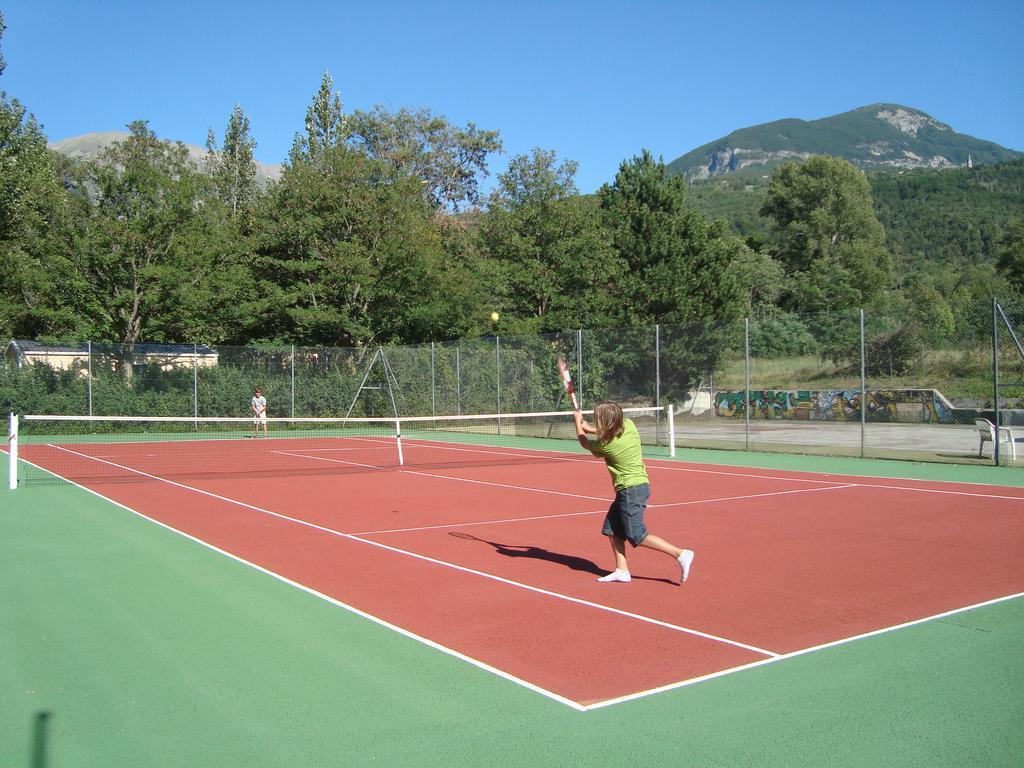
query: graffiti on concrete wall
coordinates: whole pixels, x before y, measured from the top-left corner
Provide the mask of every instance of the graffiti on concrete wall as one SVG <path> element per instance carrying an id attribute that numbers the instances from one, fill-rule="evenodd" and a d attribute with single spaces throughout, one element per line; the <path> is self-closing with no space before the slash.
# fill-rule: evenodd
<path id="1" fill-rule="evenodd" d="M 750 390 L 750 419 L 779 419 L 855 421 L 860 419 L 861 390 Z M 865 420 L 875 422 L 953 423 L 953 416 L 949 404 L 936 389 L 901 389 L 897 390 L 867 390 L 866 395 L 867 403 Z M 745 413 L 745 391 L 718 391 L 715 396 L 715 411 L 717 416 L 743 418 Z"/>

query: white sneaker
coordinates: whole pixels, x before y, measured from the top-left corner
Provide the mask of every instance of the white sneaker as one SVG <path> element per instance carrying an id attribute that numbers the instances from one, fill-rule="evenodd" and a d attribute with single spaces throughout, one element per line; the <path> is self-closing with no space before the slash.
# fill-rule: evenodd
<path id="1" fill-rule="evenodd" d="M 598 582 L 614 582 L 627 583 L 631 581 L 631 576 L 628 571 L 614 570 L 614 571 L 604 576 L 597 579 Z"/>
<path id="2" fill-rule="evenodd" d="M 687 580 L 691 566 L 695 556 L 694 552 L 685 548 L 678 558 L 681 568 L 681 583 L 683 583 Z"/>

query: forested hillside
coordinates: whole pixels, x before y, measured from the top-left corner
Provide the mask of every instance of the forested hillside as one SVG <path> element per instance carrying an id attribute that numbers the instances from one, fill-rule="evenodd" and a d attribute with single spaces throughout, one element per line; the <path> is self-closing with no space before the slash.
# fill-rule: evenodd
<path id="1" fill-rule="evenodd" d="M 951 271 L 958 273 L 971 268 L 993 270 L 999 257 L 1001 241 L 1012 219 L 1024 215 L 1024 159 L 988 166 L 939 170 L 921 169 L 896 173 L 880 172 L 868 175 L 875 213 L 886 232 L 886 242 L 895 260 L 897 277 L 900 282 L 919 275 L 932 280 Z M 689 188 L 690 203 L 708 217 L 725 219 L 731 231 L 757 244 L 770 238 L 772 222 L 760 213 L 767 194 L 769 179 L 725 178 L 694 183 Z"/>

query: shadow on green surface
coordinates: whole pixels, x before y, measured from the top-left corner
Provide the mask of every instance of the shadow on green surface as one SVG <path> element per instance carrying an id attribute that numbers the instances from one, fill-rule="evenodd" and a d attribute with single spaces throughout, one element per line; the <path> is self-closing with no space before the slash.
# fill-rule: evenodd
<path id="1" fill-rule="evenodd" d="M 52 717 L 52 713 L 46 710 L 35 713 L 33 726 L 32 747 L 29 766 L 33 768 L 47 768 L 47 750 L 49 731 L 49 722 Z"/>

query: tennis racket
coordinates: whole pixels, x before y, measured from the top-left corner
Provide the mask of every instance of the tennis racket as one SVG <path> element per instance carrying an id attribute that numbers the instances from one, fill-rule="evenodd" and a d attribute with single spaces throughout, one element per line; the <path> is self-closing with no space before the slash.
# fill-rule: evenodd
<path id="1" fill-rule="evenodd" d="M 571 399 L 574 410 L 578 411 L 580 410 L 571 377 L 566 360 L 560 354 L 557 358 L 557 363 L 564 390 L 568 393 Z"/>

